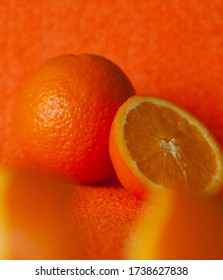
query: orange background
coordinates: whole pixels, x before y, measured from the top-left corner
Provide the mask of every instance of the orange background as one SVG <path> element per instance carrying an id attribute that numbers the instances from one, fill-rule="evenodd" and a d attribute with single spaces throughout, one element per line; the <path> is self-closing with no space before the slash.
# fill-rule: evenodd
<path id="1" fill-rule="evenodd" d="M 133 83 L 138 94 L 146 93 L 165 97 L 189 109 L 203 121 L 212 131 L 223 146 L 223 25 L 223 0 L 173 0 L 169 1 L 157 0 L 120 0 L 108 1 L 94 0 L 90 1 L 70 0 L 57 1 L 51 0 L 42 1 L 14 0 L 1 0 L 0 7 L 0 83 L 1 87 L 0 100 L 0 158 L 2 163 L 13 165 L 21 164 L 25 162 L 21 153 L 18 149 L 13 130 L 13 118 L 14 106 L 22 85 L 29 75 L 41 62 L 51 57 L 66 53 L 73 53 L 77 54 L 85 52 L 102 55 L 116 62 L 126 73 Z M 89 189 L 82 188 L 83 196 L 79 205 L 84 213 L 80 217 L 86 220 L 86 211 L 93 213 L 92 226 L 96 233 L 98 220 L 101 218 L 96 201 L 100 201 L 101 212 L 107 211 L 107 222 L 117 223 L 118 234 L 114 227 L 109 229 L 112 238 L 119 239 L 122 218 L 128 226 L 133 220 L 140 207 L 138 202 L 116 184 L 106 190 L 106 185 Z M 108 253 L 115 250 L 110 243 L 111 248 L 102 254 L 88 254 L 88 258 L 116 258 L 120 257 L 119 253 Z M 114 206 L 118 199 L 122 208 L 118 217 Z M 84 210 L 84 199 L 90 206 L 90 210 Z M 99 252 L 101 247 L 99 237 L 95 243 Z M 127 231 L 120 238 L 124 241 Z M 112 199 L 104 199 L 110 193 Z"/>

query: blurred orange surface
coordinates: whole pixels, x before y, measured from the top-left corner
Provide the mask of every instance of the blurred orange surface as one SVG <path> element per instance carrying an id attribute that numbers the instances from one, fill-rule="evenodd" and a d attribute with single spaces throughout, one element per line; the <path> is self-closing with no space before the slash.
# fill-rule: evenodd
<path id="1" fill-rule="evenodd" d="M 0 188 L 0 259 L 116 259 L 122 259 L 124 256 L 124 249 L 130 229 L 139 214 L 141 205 L 140 201 L 129 194 L 118 184 L 116 180 L 112 180 L 105 185 L 89 186 L 68 184 L 48 177 L 33 173 L 14 172 L 9 173 L 7 183 Z"/>
<path id="2" fill-rule="evenodd" d="M 0 102 L 0 163 L 10 165 L 25 165 L 26 161 L 18 148 L 14 133 L 14 107 L 22 85 L 32 71 L 41 63 L 48 58 L 66 53 L 72 53 L 77 54 L 86 52 L 102 55 L 112 60 L 122 68 L 133 83 L 138 94 L 142 93 L 161 96 L 171 100 L 190 110 L 208 126 L 219 141 L 223 146 L 223 62 L 223 18 L 223 2 L 219 0 L 206 1 L 198 0 L 176 0 L 172 1 L 152 0 L 129 0 L 101 1 L 97 0 L 89 1 L 72 0 L 54 1 L 2 0 L 0 7 L 0 24 L 1 28 L 0 45 L 0 83 L 1 87 Z M 132 212 L 132 205 L 129 201 L 130 197 L 126 192 L 118 187 L 121 197 L 117 205 L 123 209 L 117 218 L 117 209 L 112 201 L 117 191 L 117 187 L 104 185 L 99 187 L 83 187 L 80 192 L 81 199 L 76 202 L 73 211 L 83 211 L 83 227 L 92 227 L 92 237 L 98 245 L 104 242 L 100 237 L 101 228 L 110 226 L 121 227 L 125 220 L 125 215 Z M 106 208 L 107 214 L 106 225 L 100 223 L 96 231 L 98 220 Z M 99 258 L 107 256 L 94 249 L 91 257 Z M 94 199 L 87 208 L 86 202 L 92 191 Z M 114 254 L 109 257 L 119 257 Z M 99 196 L 100 208 L 97 200 Z M 88 213 L 92 213 L 91 219 Z"/>

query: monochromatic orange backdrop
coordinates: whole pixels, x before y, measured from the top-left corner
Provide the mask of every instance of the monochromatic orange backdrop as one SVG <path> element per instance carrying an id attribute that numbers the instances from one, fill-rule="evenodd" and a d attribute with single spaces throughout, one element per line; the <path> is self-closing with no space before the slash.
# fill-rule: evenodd
<path id="1" fill-rule="evenodd" d="M 102 55 L 116 62 L 126 73 L 133 83 L 138 94 L 147 94 L 163 96 L 181 105 L 190 110 L 202 120 L 212 131 L 223 146 L 223 0 L 173 0 L 169 1 L 157 0 L 94 0 L 90 1 L 72 0 L 48 0 L 44 1 L 34 0 L 2 0 L 0 4 L 0 158 L 1 162 L 13 165 L 22 164 L 25 160 L 19 150 L 14 136 L 13 119 L 14 106 L 21 87 L 29 75 L 40 63 L 51 57 L 67 53 L 77 54 L 86 52 Z M 98 196 L 103 204 L 104 185 L 98 188 L 92 199 Z M 129 194 L 125 197 L 122 192 L 123 205 L 128 211 L 132 204 L 128 204 Z M 106 200 L 107 205 L 101 206 L 105 208 L 110 207 L 109 214 L 112 218 L 113 208 Z M 114 196 L 119 196 L 119 191 L 114 187 Z M 134 220 L 134 213 L 128 221 Z"/>

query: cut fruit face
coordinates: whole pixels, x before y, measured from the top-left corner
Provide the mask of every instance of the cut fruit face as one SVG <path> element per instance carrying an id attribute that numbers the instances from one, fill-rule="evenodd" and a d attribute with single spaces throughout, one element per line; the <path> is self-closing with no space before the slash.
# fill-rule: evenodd
<path id="1" fill-rule="evenodd" d="M 223 176 L 223 162 L 221 148 L 217 142 L 205 126 L 192 115 L 176 105 L 160 98 L 147 96 L 134 96 L 122 105 L 115 118 L 113 126 L 115 143 L 120 153 L 119 155 L 143 185 L 157 189 L 164 188 L 180 190 L 186 190 L 190 192 L 209 193 L 217 193 L 221 187 Z M 121 170 L 116 170 L 118 175 L 122 176 Z M 115 169 L 119 167 L 114 164 Z"/>

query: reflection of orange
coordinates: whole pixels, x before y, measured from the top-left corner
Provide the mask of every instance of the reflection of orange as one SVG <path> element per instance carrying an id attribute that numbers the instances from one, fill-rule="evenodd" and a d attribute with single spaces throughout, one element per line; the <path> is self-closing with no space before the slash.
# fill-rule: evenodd
<path id="1" fill-rule="evenodd" d="M 0 259 L 119 259 L 123 257 L 123 248 L 131 226 L 138 214 L 140 207 L 140 202 L 130 195 L 115 182 L 110 182 L 107 187 L 99 186 L 85 186 L 65 184 L 37 174 L 31 174 L 14 172 L 6 173 L 10 176 L 3 181 L 5 175 L 0 170 Z"/>
<path id="2" fill-rule="evenodd" d="M 176 193 L 164 191 L 152 199 L 143 213 L 126 246 L 127 257 L 130 259 L 170 259 L 174 260 L 187 259 L 207 260 L 212 259 L 223 259 L 223 226 L 222 222 L 223 210 L 223 201 L 222 197 L 207 198 L 195 196 L 191 196 L 180 193 Z"/>
<path id="3" fill-rule="evenodd" d="M 177 189 L 181 188 L 190 192 L 208 194 L 214 194 L 220 191 L 223 183 L 223 158 L 221 149 L 216 141 L 211 134 L 200 121 L 186 111 L 172 103 L 160 98 L 154 97 L 136 95 L 128 99 L 119 109 L 114 119 L 111 130 L 110 143 L 110 152 L 113 163 L 118 176 L 125 187 L 135 194 L 141 196 L 146 194 L 149 189 L 156 190 L 164 188 Z"/>
<path id="4" fill-rule="evenodd" d="M 85 54 L 80 56 L 70 55 L 65 55 L 51 59 L 46 62 L 34 73 L 26 84 L 19 100 L 17 108 L 17 120 L 16 125 L 21 149 L 23 150 L 29 162 L 41 170 L 50 171 L 54 174 L 73 179 L 85 183 L 92 183 L 104 180 L 111 176 L 113 170 L 110 159 L 108 149 L 108 142 L 111 123 L 116 112 L 120 105 L 135 92 L 130 82 L 123 72 L 115 64 L 108 60 L 99 56 Z"/>

